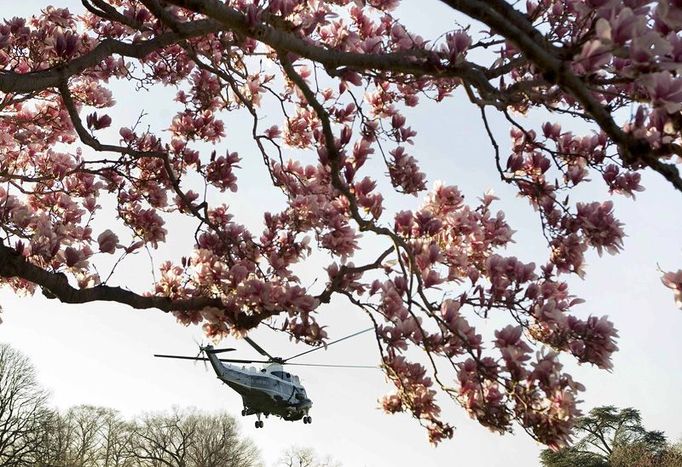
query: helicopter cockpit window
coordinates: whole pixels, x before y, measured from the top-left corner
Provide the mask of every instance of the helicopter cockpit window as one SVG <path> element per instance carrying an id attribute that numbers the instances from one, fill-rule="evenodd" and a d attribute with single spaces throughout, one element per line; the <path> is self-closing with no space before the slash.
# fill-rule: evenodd
<path id="1" fill-rule="evenodd" d="M 300 401 L 306 400 L 307 396 L 305 389 L 301 387 L 298 387 L 296 391 L 295 398 Z"/>
<path id="2" fill-rule="evenodd" d="M 289 373 L 287 373 L 280 371 L 274 371 L 270 373 L 272 374 L 272 375 L 277 377 L 280 379 L 285 380 L 289 380 L 291 376 Z"/>

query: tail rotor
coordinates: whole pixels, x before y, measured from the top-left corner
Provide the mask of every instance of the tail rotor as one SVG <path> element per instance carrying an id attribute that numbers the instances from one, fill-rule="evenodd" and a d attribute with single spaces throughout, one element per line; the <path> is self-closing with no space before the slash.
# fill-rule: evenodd
<path id="1" fill-rule="evenodd" d="M 198 352 L 194 358 L 195 359 L 194 364 L 196 366 L 197 361 L 201 360 L 203 364 L 203 365 L 206 372 L 208 370 L 206 360 L 205 358 L 202 358 L 204 354 L 206 351 L 206 347 L 201 344 L 202 343 L 197 343 L 199 348 Z"/>

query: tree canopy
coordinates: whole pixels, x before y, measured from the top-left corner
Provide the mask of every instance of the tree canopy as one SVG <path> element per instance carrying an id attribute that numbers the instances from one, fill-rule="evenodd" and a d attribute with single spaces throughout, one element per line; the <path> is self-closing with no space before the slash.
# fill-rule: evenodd
<path id="1" fill-rule="evenodd" d="M 677 467 L 682 465 L 682 453 L 677 447 L 668 445 L 664 433 L 660 431 L 648 431 L 642 425 L 641 415 L 638 410 L 632 408 L 618 409 L 612 406 L 603 406 L 591 410 L 588 415 L 578 419 L 575 428 L 575 434 L 579 439 L 570 446 L 556 451 L 546 450 L 541 453 L 542 465 L 549 467 L 604 467 L 648 466 Z"/>
<path id="2" fill-rule="evenodd" d="M 166 310 L 182 323 L 202 323 L 208 336 L 242 335 L 264 322 L 314 346 L 327 338 L 322 308 L 333 299 L 346 299 L 374 325 L 382 367 L 396 390 L 381 400 L 386 412 L 408 412 L 427 428 L 432 443 L 453 436 L 453 427 L 441 417 L 437 394 L 451 398 L 488 429 L 507 433 L 515 422 L 542 443 L 556 447 L 568 441 L 582 385 L 563 371 L 558 354 L 570 354 L 579 362 L 609 369 L 617 332 L 606 316 L 577 317 L 573 310 L 583 301 L 569 292 L 567 280 L 583 274 L 586 251 L 620 252 L 624 231 L 610 200 L 573 201 L 570 195 L 587 183 L 605 183 L 611 193 L 635 197 L 643 170 L 655 172 L 675 192 L 682 190 L 679 172 L 682 84 L 678 72 L 682 58 L 682 8 L 674 0 L 580 0 L 509 2 L 498 0 L 433 0 L 452 14 L 454 28 L 425 38 L 409 31 L 400 18 L 399 0 L 82 0 L 82 13 L 50 6 L 31 18 L 8 18 L 0 27 L 0 230 L 0 279 L 19 294 L 36 291 L 71 304 L 109 300 L 137 308 Z M 450 181 L 430 186 L 411 145 L 419 148 L 417 129 L 409 125 L 410 110 L 428 98 L 446 105 L 455 92 L 466 96 L 490 139 L 491 166 L 538 214 L 548 253 L 538 264 L 503 254 L 514 233 L 490 192 L 470 204 Z M 251 232 L 228 206 L 244 164 L 261 166 L 261 179 L 283 206 L 263 209 L 261 231 Z M 192 224 L 194 246 L 159 264 L 150 290 L 113 273 L 145 249 L 152 259 L 159 245 L 173 238 L 172 223 Z M 175 98 L 174 114 L 154 116 L 154 128 L 140 107 L 138 120 L 127 121 L 115 111 L 136 106 L 132 93 L 119 92 L 122 82 L 133 92 L 167 86 Z M 303 284 L 296 272 L 317 251 L 328 261 L 315 284 Z M 489 112 L 499 113 L 509 123 L 511 142 L 508 152 L 489 123 Z M 251 121 L 249 135 L 230 135 L 223 120 L 233 113 Z M 497 310 L 506 322 L 485 339 L 475 326 Z M 666 272 L 662 279 L 682 307 L 682 270 Z M 251 137 L 254 151 L 247 155 L 229 151 L 230 140 Z M 409 211 L 387 200 L 418 195 L 421 207 Z M 520 116 L 533 112 L 545 117 L 539 126 Z M 406 357 L 409 349 L 421 351 L 421 361 Z"/>

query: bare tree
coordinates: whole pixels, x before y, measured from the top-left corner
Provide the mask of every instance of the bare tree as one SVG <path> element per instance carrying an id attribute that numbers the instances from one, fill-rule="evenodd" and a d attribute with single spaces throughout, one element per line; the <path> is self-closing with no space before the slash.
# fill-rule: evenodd
<path id="1" fill-rule="evenodd" d="M 341 464 L 337 461 L 328 456 L 322 459 L 319 458 L 317 454 L 312 448 L 306 447 L 292 446 L 282 453 L 278 465 L 286 467 L 341 467 Z"/>
<path id="2" fill-rule="evenodd" d="M 70 454 L 69 464 L 81 466 L 96 465 L 99 456 L 101 439 L 100 434 L 100 424 L 108 409 L 84 405 L 69 409 L 66 414 L 67 422 L 71 424 L 73 434 L 69 448 Z"/>
<path id="3" fill-rule="evenodd" d="M 629 467 L 633 466 L 642 467 L 682 467 L 682 454 L 672 446 L 667 446 L 656 452 L 652 452 L 650 448 L 646 443 L 641 442 L 638 442 L 628 445 L 619 446 L 614 449 L 609 459 L 609 465 L 612 467 Z"/>
<path id="4" fill-rule="evenodd" d="M 259 454 L 257 448 L 250 440 L 240 439 L 236 420 L 226 413 L 221 413 L 212 415 L 192 413 L 186 416 L 197 428 L 195 441 L 190 448 L 190 455 L 191 465 L 198 467 L 231 467 L 254 466 L 259 464 Z"/>
<path id="5" fill-rule="evenodd" d="M 36 460 L 36 465 L 47 467 L 48 466 L 57 466 L 68 465 L 70 454 L 70 447 L 74 436 L 73 427 L 69 422 L 67 418 L 55 411 L 43 427 L 40 452 Z"/>
<path id="6" fill-rule="evenodd" d="M 114 466 L 132 465 L 129 446 L 130 440 L 130 425 L 121 419 L 117 411 L 107 408 L 83 405 L 69 409 L 64 417 L 70 436 L 67 455 L 67 465 L 82 466 L 89 466 L 93 465 L 109 467 Z"/>
<path id="7" fill-rule="evenodd" d="M 184 410 L 175 409 L 167 414 L 152 414 L 144 416 L 136 423 L 131 440 L 132 454 L 142 465 L 153 467 L 165 466 L 170 467 L 247 467 L 259 465 L 258 451 L 250 441 L 240 439 L 235 420 L 227 414 L 208 415 L 192 410 Z"/>
<path id="8" fill-rule="evenodd" d="M 44 423 L 40 432 L 40 448 L 31 465 L 50 467 L 130 467 L 139 465 L 132 457 L 129 449 L 131 432 L 130 423 L 122 419 L 116 410 L 100 407 L 83 405 L 71 408 L 62 414 L 55 411 Z"/>
<path id="9" fill-rule="evenodd" d="M 160 466 L 177 467 L 187 467 L 187 454 L 188 446 L 194 433 L 194 428 L 183 423 L 183 418 L 180 412 L 176 409 L 169 414 L 151 414 L 145 416 L 135 424 L 132 449 L 134 457 L 154 467 Z"/>
<path id="10" fill-rule="evenodd" d="M 47 406 L 48 393 L 39 386 L 34 368 L 26 356 L 6 344 L 0 344 L 0 465 L 7 466 L 15 466 L 34 465 L 40 449 L 40 442 L 42 438 L 42 428 L 53 416 Z"/>
<path id="11" fill-rule="evenodd" d="M 133 431 L 133 423 L 122 419 L 117 411 L 108 409 L 104 415 L 100 429 L 101 442 L 100 449 L 100 462 L 103 467 L 126 467 L 139 465 L 133 456 L 131 451 Z"/>

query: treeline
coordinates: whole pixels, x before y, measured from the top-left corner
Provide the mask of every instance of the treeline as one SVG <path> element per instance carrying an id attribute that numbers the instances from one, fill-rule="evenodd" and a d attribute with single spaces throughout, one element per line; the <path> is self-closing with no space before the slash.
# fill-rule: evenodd
<path id="1" fill-rule="evenodd" d="M 33 466 L 38 467 L 246 467 L 261 465 L 259 452 L 251 441 L 240 436 L 237 421 L 227 413 L 208 414 L 193 410 L 174 410 L 169 412 L 144 415 L 131 420 L 123 417 L 113 409 L 81 405 L 60 413 L 48 406 L 48 394 L 37 382 L 35 370 L 26 357 L 5 344 L 0 344 L 0 465 L 11 467 Z"/>
<path id="2" fill-rule="evenodd" d="M 192 410 L 175 411 L 146 415 L 133 420 L 125 420 L 113 409 L 89 406 L 77 406 L 63 413 L 47 409 L 27 423 L 23 431 L 12 433 L 3 430 L 2 435 L 11 435 L 13 441 L 5 446 L 0 455 L 0 465 L 6 466 L 81 467 L 97 466 L 110 467 L 156 466 L 181 467 L 244 467 L 260 465 L 259 453 L 251 441 L 240 438 L 235 419 L 227 414 L 207 414 Z"/>

